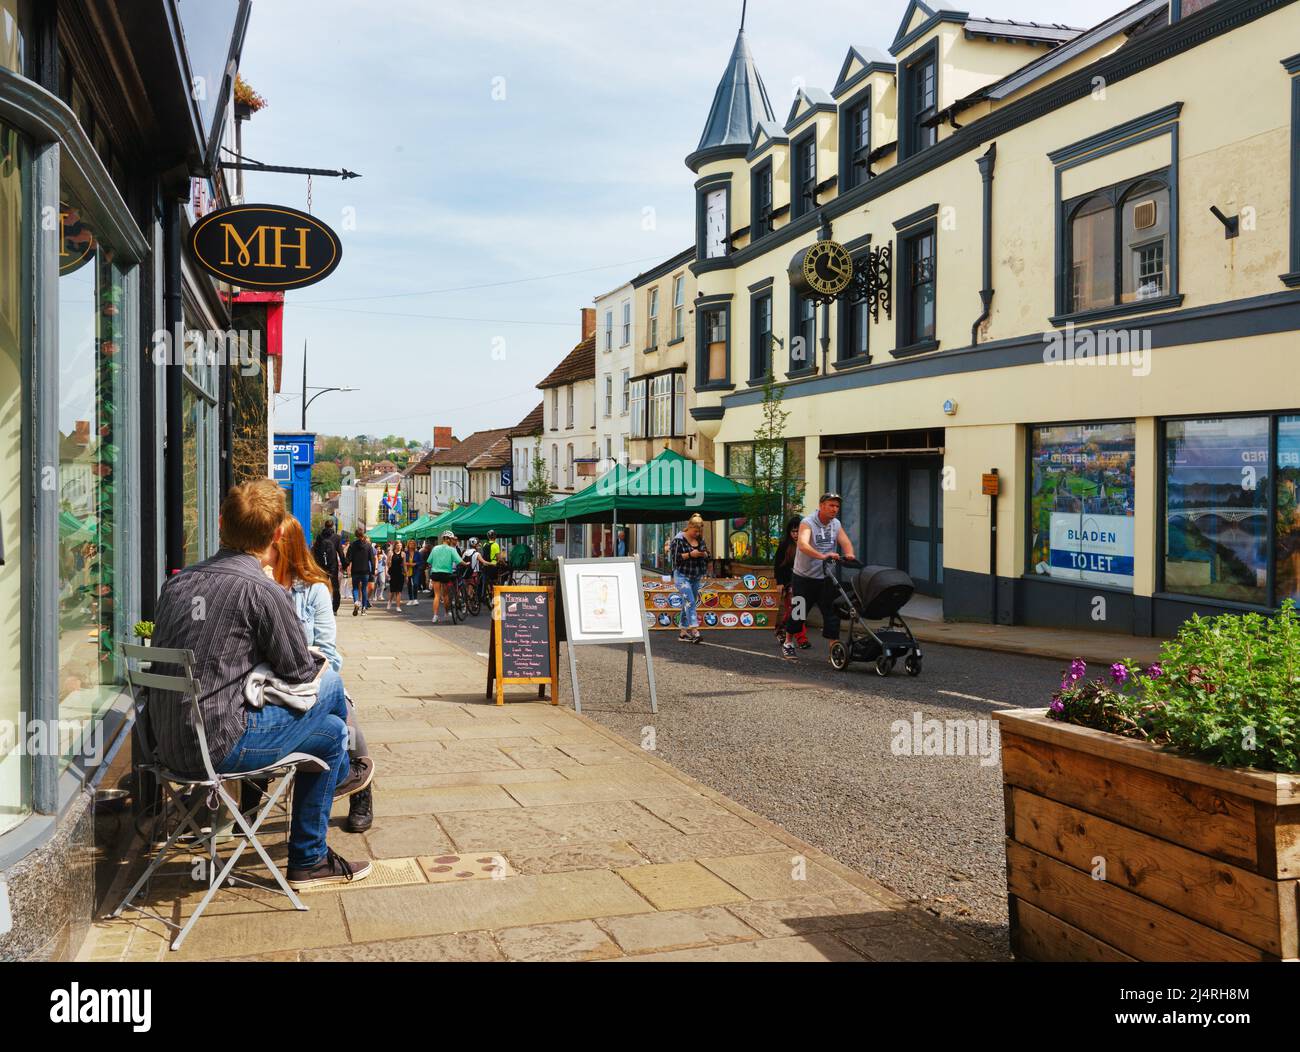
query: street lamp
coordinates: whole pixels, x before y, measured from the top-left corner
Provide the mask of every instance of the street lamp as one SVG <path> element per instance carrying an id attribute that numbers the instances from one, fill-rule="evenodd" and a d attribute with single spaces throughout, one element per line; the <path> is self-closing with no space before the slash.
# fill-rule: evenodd
<path id="1" fill-rule="evenodd" d="M 302 408 L 301 426 L 301 430 L 306 431 L 306 416 L 307 410 L 311 403 L 323 394 L 334 391 L 349 392 L 354 392 L 359 389 L 352 387 L 336 387 L 314 388 L 304 389 L 304 400 Z M 306 390 L 313 390 L 318 391 L 310 399 L 306 398 Z"/>

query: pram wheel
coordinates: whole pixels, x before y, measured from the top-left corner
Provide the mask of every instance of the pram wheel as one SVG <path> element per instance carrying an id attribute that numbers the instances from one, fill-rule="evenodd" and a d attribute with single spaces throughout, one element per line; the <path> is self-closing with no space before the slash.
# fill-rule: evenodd
<path id="1" fill-rule="evenodd" d="M 849 655 L 843 643 L 839 641 L 834 641 L 829 648 L 829 659 L 833 668 L 841 671 L 848 667 L 849 661 Z"/>
<path id="2" fill-rule="evenodd" d="M 914 677 L 920 675 L 922 669 L 921 660 L 918 656 L 912 655 L 907 658 L 905 662 L 905 669 L 908 675 Z"/>
<path id="3" fill-rule="evenodd" d="M 874 669 L 877 675 L 881 677 L 885 677 L 889 676 L 893 669 L 895 663 L 893 658 L 886 655 L 881 655 L 876 661 L 874 665 Z"/>

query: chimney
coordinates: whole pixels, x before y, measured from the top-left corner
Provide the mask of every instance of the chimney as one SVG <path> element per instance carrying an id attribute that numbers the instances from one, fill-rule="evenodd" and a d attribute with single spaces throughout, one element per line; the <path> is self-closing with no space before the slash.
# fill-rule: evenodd
<path id="1" fill-rule="evenodd" d="M 592 308 L 581 308 L 582 335 L 581 339 L 585 340 L 594 335 L 596 328 L 596 311 L 594 307 Z"/>
<path id="2" fill-rule="evenodd" d="M 450 449 L 454 443 L 452 436 L 452 427 L 447 427 L 435 426 L 434 431 L 434 436 L 433 447 L 435 451 L 439 451 Z"/>

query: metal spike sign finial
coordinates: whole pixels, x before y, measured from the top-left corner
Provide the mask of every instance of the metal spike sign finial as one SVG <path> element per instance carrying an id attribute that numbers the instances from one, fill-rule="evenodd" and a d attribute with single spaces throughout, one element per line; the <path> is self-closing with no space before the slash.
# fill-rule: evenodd
<path id="1" fill-rule="evenodd" d="M 745 24 L 747 7 L 747 0 L 742 0 L 742 16 L 740 26 L 740 31 L 743 32 Z"/>

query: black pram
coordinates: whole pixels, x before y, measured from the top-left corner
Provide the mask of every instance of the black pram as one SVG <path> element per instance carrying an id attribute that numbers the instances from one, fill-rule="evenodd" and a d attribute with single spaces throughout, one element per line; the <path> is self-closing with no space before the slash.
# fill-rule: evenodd
<path id="1" fill-rule="evenodd" d="M 853 661 L 873 662 L 876 673 L 882 677 L 889 675 L 898 659 L 903 658 L 907 674 L 914 676 L 921 674 L 922 650 L 899 611 L 914 595 L 914 584 L 909 575 L 900 569 L 876 565 L 863 567 L 860 562 L 849 560 L 834 560 L 829 563 L 827 576 L 834 584 L 839 594 L 836 601 L 842 617 L 848 619 L 848 639 L 831 644 L 830 661 L 834 669 L 843 670 Z M 858 571 L 847 590 L 841 576 L 845 569 Z M 870 627 L 869 621 L 886 623 L 877 629 Z"/>

